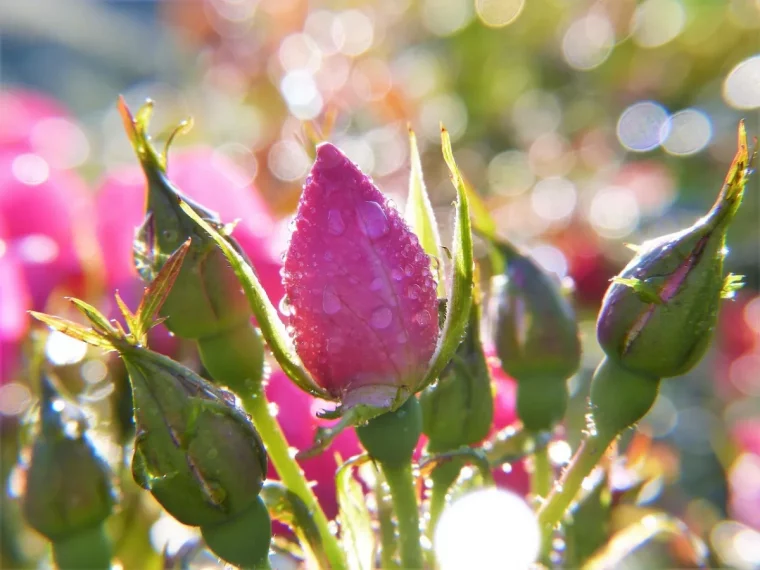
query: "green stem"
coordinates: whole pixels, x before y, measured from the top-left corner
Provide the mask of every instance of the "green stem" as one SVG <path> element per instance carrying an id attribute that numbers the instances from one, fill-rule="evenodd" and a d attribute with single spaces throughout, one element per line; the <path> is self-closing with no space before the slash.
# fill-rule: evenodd
<path id="1" fill-rule="evenodd" d="M 453 459 L 453 460 L 442 463 L 436 466 L 430 476 L 432 485 L 429 508 L 429 520 L 426 532 L 428 538 L 432 539 L 434 531 L 440 516 L 446 504 L 446 497 L 451 486 L 457 478 L 464 463 L 462 460 Z"/>
<path id="2" fill-rule="evenodd" d="M 392 499 L 387 490 L 386 483 L 381 472 L 377 472 L 377 482 L 374 490 L 377 504 L 377 512 L 380 529 L 381 551 L 381 567 L 385 570 L 391 570 L 399 568 L 396 556 L 397 548 L 396 531 L 394 523 L 392 519 L 393 511 Z"/>
<path id="3" fill-rule="evenodd" d="M 584 480 L 591 472 L 601 459 L 609 446 L 614 439 L 616 435 L 606 436 L 599 434 L 587 436 L 584 440 L 558 482 L 538 512 L 538 520 L 543 532 L 551 534 L 552 530 L 562 521 L 568 508 L 578 493 Z"/>
<path id="4" fill-rule="evenodd" d="M 56 566 L 61 570 L 109 570 L 111 566 L 112 549 L 110 540 L 107 535 L 103 524 L 99 524 L 90 528 L 59 540 L 52 542 L 53 555 Z"/>
<path id="5" fill-rule="evenodd" d="M 553 477 L 553 472 L 551 463 L 549 457 L 547 447 L 537 447 L 533 456 L 533 467 L 531 475 L 531 493 L 536 497 L 544 497 L 548 496 L 551 490 L 551 485 Z"/>
<path id="6" fill-rule="evenodd" d="M 424 566 L 422 552 L 418 501 L 412 472 L 411 463 L 400 466 L 392 466 L 381 463 L 381 469 L 388 483 L 392 496 L 394 508 L 397 517 L 402 568 L 407 570 L 420 569 Z"/>
<path id="7" fill-rule="evenodd" d="M 251 387 L 251 391 L 242 398 L 244 408 L 251 417 L 258 432 L 265 444 L 267 451 L 282 482 L 303 501 L 313 518 L 314 522 L 319 530 L 324 548 L 332 570 L 342 570 L 346 568 L 345 555 L 339 544 L 335 535 L 330 532 L 328 520 L 306 480 L 301 469 L 295 460 L 290 454 L 288 444 L 277 421 L 271 416 L 261 383 L 254 383 Z"/>

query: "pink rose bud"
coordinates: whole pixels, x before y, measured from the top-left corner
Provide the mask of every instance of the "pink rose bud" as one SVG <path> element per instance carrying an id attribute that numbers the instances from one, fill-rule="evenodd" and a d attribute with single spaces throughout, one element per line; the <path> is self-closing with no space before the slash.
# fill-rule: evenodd
<path id="1" fill-rule="evenodd" d="M 416 391 L 434 351 L 438 334 L 438 319 L 436 283 L 431 273 L 429 258 L 397 210 L 365 174 L 331 143 L 318 145 L 316 160 L 302 194 L 285 263 L 284 284 L 290 307 L 290 322 L 298 354 L 317 382 L 346 407 L 362 404 L 386 406 L 404 390 L 411 394 Z"/>
<path id="2" fill-rule="evenodd" d="M 31 309 L 31 304 L 21 265 L 11 254 L 7 246 L 3 221 L 0 215 L 0 386 L 12 380 L 18 371 L 18 362 L 21 354 L 20 349 L 21 343 L 28 328 L 28 320 L 27 310 Z"/>

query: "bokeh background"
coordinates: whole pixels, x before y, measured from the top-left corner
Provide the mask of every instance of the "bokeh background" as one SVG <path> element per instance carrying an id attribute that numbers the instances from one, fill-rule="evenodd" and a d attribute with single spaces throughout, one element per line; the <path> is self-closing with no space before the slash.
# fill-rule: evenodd
<path id="1" fill-rule="evenodd" d="M 112 240 L 108 231 L 125 215 L 116 197 L 103 198 L 112 178 L 124 183 L 136 163 L 115 106 L 120 93 L 134 109 L 148 96 L 157 102 L 153 131 L 164 139 L 178 122 L 192 115 L 194 128 L 174 141 L 173 149 L 201 146 L 209 169 L 235 167 L 228 184 L 269 212 L 247 220 L 275 267 L 286 244 L 288 223 L 311 161 L 304 123 L 323 131 L 403 207 L 409 176 L 408 125 L 418 132 L 425 176 L 445 241 L 450 238 L 452 189 L 439 150 L 439 122 L 449 128 L 460 168 L 488 206 L 502 234 L 531 252 L 544 266 L 573 287 L 584 334 L 584 368 L 572 382 L 575 403 L 567 423 L 580 426 L 587 379 L 599 359 L 593 320 L 608 283 L 632 255 L 625 246 L 690 224 L 711 206 L 735 150 L 737 122 L 744 117 L 751 137 L 760 133 L 760 2 L 756 0 L 382 0 L 133 0 L 6 0 L 0 3 L 0 326 L 2 336 L 0 406 L 6 436 L 34 403 L 29 379 L 37 341 L 74 391 L 94 403 L 110 399 L 119 386 L 112 366 L 58 338 L 36 341 L 24 311 L 30 307 L 63 312 L 60 295 L 69 291 L 103 300 L 123 281 L 116 266 L 130 252 L 114 249 L 132 234 L 130 225 Z M 617 525 L 650 509 L 663 508 L 683 518 L 691 530 L 710 544 L 714 563 L 745 568 L 760 567 L 760 186 L 754 177 L 729 237 L 728 270 L 746 276 L 747 287 L 723 307 L 716 342 L 699 367 L 684 377 L 664 382 L 661 398 L 643 424 L 636 449 L 647 448 L 647 458 L 620 472 L 620 487 L 639 493 L 636 510 L 619 509 Z M 3 481 L 7 481 L 6 507 L 18 492 L 11 452 L 4 452 Z M 668 558 L 656 544 L 636 554 L 635 568 Z M 26 534 L 20 549 L 40 548 Z M 160 550 L 164 536 L 157 530 L 153 545 Z M 4 563 L 14 560 L 6 546 Z"/>

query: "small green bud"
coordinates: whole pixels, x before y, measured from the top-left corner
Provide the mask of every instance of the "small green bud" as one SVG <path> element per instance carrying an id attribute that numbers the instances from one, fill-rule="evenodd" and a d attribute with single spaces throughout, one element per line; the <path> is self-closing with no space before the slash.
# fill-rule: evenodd
<path id="1" fill-rule="evenodd" d="M 370 420 L 364 425 L 355 427 L 358 438 L 373 459 L 390 467 L 402 467 L 410 462 L 422 432 L 422 413 L 417 397 L 411 396 L 397 410 L 384 413 Z"/>
<path id="2" fill-rule="evenodd" d="M 169 179 L 166 172 L 166 157 L 156 151 L 147 132 L 151 106 L 147 104 L 138 111 L 136 119 L 132 116 L 122 101 L 120 108 L 127 132 L 146 176 L 148 187 L 147 211 L 145 221 L 138 231 L 134 244 L 135 264 L 143 280 L 150 284 L 169 257 L 190 238 L 191 244 L 172 289 L 161 310 L 161 315 L 167 318 L 166 326 L 180 337 L 193 339 L 216 336 L 249 322 L 252 316 L 250 306 L 232 269 L 221 251 L 206 232 L 199 229 L 197 225 L 180 207 L 180 200 L 188 203 L 197 214 L 222 233 L 237 252 L 247 259 L 239 245 L 229 234 L 229 229 L 222 225 L 216 214 L 182 195 Z M 260 342 L 247 350 L 263 354 L 263 346 Z"/>
<path id="3" fill-rule="evenodd" d="M 518 382 L 517 413 L 526 428 L 532 431 L 549 430 L 564 417 L 568 398 L 566 381 L 577 369 L 580 363 L 581 351 L 578 327 L 572 307 L 561 291 L 560 284 L 529 257 L 520 253 L 510 243 L 493 241 L 495 246 L 506 259 L 506 269 L 504 274 L 492 278 L 491 284 L 490 321 L 497 353 L 501 361 L 503 370 Z"/>
<path id="4" fill-rule="evenodd" d="M 428 449 L 432 452 L 444 451 L 479 442 L 489 434 L 493 417 L 493 397 L 489 367 L 484 354 L 479 332 L 480 306 L 474 301 L 471 308 L 470 320 L 465 338 L 459 346 L 454 356 L 441 375 L 438 382 L 425 389 L 419 396 L 423 419 L 423 431 L 429 440 Z"/>
<path id="5" fill-rule="evenodd" d="M 220 524 L 244 512 L 254 504 L 266 476 L 267 464 L 263 445 L 248 417 L 236 407 L 231 397 L 186 368 L 168 358 L 140 347 L 119 344 L 118 349 L 129 373 L 133 388 L 137 434 L 132 468 L 135 480 L 151 492 L 170 514 L 185 524 L 196 526 Z"/>
<path id="6" fill-rule="evenodd" d="M 677 376 L 686 373 L 701 359 L 709 344 L 716 322 L 721 298 L 736 288 L 736 276 L 724 277 L 725 240 L 727 230 L 741 203 L 749 171 L 749 159 L 744 128 L 741 124 L 739 134 L 739 149 L 717 200 L 709 213 L 687 229 L 649 241 L 637 248 L 637 254 L 610 286 L 604 298 L 597 322 L 598 340 L 608 357 L 631 370 L 662 378 Z"/>
<path id="7" fill-rule="evenodd" d="M 98 454 L 85 434 L 86 421 L 81 410 L 61 398 L 47 377 L 43 377 L 40 407 L 41 425 L 33 446 L 31 460 L 26 473 L 26 490 L 23 500 L 23 512 L 29 525 L 47 538 L 54 542 L 64 540 L 82 533 L 86 533 L 106 520 L 113 510 L 115 499 L 112 483 L 112 474 L 108 465 Z"/>

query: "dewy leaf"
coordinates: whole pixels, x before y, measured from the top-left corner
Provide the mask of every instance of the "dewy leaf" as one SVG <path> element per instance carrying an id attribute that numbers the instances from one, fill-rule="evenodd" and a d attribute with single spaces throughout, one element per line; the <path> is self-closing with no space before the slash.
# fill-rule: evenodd
<path id="1" fill-rule="evenodd" d="M 95 330 L 106 335 L 115 335 L 117 331 L 104 315 L 99 310 L 80 299 L 72 298 L 67 299 L 90 321 Z"/>
<path id="2" fill-rule="evenodd" d="M 325 552 L 321 535 L 311 513 L 299 496 L 286 487 L 281 482 L 266 480 L 260 493 L 271 517 L 291 528 L 297 536 L 300 544 L 310 559 L 308 567 L 328 568 L 330 564 Z"/>
<path id="3" fill-rule="evenodd" d="M 29 311 L 31 316 L 47 325 L 52 329 L 60 332 L 70 337 L 88 344 L 108 350 L 112 350 L 115 348 L 112 342 L 97 331 L 66 319 L 33 311 Z"/>
<path id="4" fill-rule="evenodd" d="M 446 294 L 445 289 L 443 259 L 440 254 L 441 243 L 437 225 L 434 214 L 424 182 L 418 147 L 414 132 L 409 128 L 411 167 L 409 185 L 409 193 L 404 216 L 411 229 L 415 232 L 423 249 L 431 258 L 432 270 L 437 280 L 437 292 L 439 298 L 445 298 Z"/>
<path id="5" fill-rule="evenodd" d="M 287 376 L 302 389 L 313 395 L 329 400 L 333 399 L 329 394 L 316 384 L 304 367 L 294 348 L 286 329 L 253 270 L 244 259 L 223 236 L 199 216 L 188 203 L 180 200 L 180 206 L 195 223 L 208 233 L 220 248 L 227 259 L 241 284 L 264 337 L 268 344 L 273 355 Z"/>
<path id="6" fill-rule="evenodd" d="M 348 558 L 350 568 L 361 570 L 370 570 L 375 567 L 373 563 L 374 543 L 374 532 L 365 496 L 360 485 L 352 476 L 352 470 L 369 460 L 367 454 L 348 459 L 339 469 L 336 475 L 336 486 L 339 509 L 339 517 L 341 525 L 341 539 Z"/>
<path id="7" fill-rule="evenodd" d="M 465 333 L 473 300 L 474 267 L 472 233 L 469 212 L 468 200 L 464 183 L 454 159 L 448 132 L 443 127 L 441 132 L 444 158 L 451 173 L 452 181 L 457 191 L 456 217 L 452 250 L 453 272 L 451 291 L 448 302 L 446 320 L 437 346 L 425 376 L 418 391 L 434 382 L 453 356 Z"/>
<path id="8" fill-rule="evenodd" d="M 155 278 L 146 289 L 136 313 L 136 322 L 137 330 L 131 331 L 139 341 L 143 342 L 146 333 L 155 323 L 155 318 L 169 294 L 179 273 L 186 254 L 191 245 L 191 239 L 187 239 L 167 260 Z"/>

